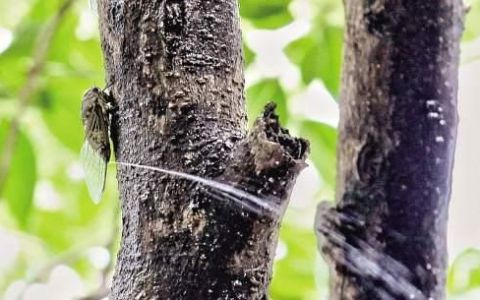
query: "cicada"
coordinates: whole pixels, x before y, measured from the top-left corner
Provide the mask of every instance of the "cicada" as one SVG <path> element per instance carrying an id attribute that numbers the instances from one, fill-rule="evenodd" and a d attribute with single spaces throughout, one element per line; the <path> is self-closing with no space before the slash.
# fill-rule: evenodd
<path id="1" fill-rule="evenodd" d="M 85 137 L 80 156 L 83 167 L 86 182 L 90 196 L 95 203 L 99 203 L 104 191 L 107 167 L 110 157 L 110 142 L 109 138 L 110 126 L 110 116 L 113 106 L 113 99 L 106 93 L 97 87 L 93 87 L 86 92 L 83 97 L 81 112 L 81 116 L 85 133 Z"/>

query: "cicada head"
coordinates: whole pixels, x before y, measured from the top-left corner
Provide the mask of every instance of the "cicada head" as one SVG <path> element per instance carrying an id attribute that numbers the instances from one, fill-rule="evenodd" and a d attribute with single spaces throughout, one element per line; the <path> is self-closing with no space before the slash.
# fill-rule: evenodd
<path id="1" fill-rule="evenodd" d="M 102 110 L 102 113 L 107 114 L 106 108 L 107 104 L 107 99 L 105 93 L 97 87 L 93 87 L 85 92 L 83 96 L 82 106 L 81 110 L 82 118 L 85 126 L 86 121 L 92 118 L 92 114 L 95 114 L 98 110 Z"/>

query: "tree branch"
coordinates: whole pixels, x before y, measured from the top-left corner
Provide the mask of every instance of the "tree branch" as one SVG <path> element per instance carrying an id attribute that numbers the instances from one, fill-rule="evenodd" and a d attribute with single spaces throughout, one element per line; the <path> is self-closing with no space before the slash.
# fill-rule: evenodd
<path id="1" fill-rule="evenodd" d="M 459 46 L 463 25 L 464 8 L 460 0 L 424 1 L 391 1 L 387 0 L 367 1 L 346 0 L 347 22 L 341 110 L 338 184 L 336 205 L 323 204 L 319 206 L 316 221 L 316 227 L 320 242 L 319 247 L 331 266 L 331 299 L 445 299 L 446 225 L 456 134 L 457 118 L 456 111 Z"/>
<path id="2" fill-rule="evenodd" d="M 118 161 L 162 168 L 213 179 L 239 188 L 262 199 L 266 204 L 275 203 L 285 208 L 291 186 L 303 163 L 307 149 L 306 142 L 289 136 L 280 126 L 270 105 L 249 136 L 246 132 L 243 67 L 237 0 L 220 1 L 174 0 L 159 1 L 149 0 L 130 2 L 103 0 L 99 6 L 102 45 L 105 57 L 108 82 L 118 105 L 118 111 L 113 117 L 112 136 Z M 119 165 L 118 176 L 123 216 L 122 241 L 110 299 L 265 299 L 271 274 L 272 261 L 282 214 L 258 214 L 233 204 L 228 195 L 220 194 L 185 179 L 172 178 L 158 171 Z"/>

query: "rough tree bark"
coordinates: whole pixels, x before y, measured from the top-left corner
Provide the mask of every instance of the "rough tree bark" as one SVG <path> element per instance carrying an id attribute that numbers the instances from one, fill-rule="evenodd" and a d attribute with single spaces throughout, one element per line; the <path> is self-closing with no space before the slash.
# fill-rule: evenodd
<path id="1" fill-rule="evenodd" d="M 345 40 L 345 56 L 341 105 L 337 200 L 335 206 L 321 204 L 317 212 L 316 227 L 320 242 L 319 246 L 331 267 L 331 299 L 445 299 L 446 239 L 446 225 L 456 133 L 457 118 L 456 111 L 459 44 L 463 26 L 464 9 L 461 0 L 420 1 L 416 0 L 345 0 L 347 25 Z"/>
<path id="2" fill-rule="evenodd" d="M 280 128 L 272 106 L 268 106 L 250 133 L 246 134 L 243 65 L 237 0 L 146 0 L 136 1 L 100 0 L 99 5 L 100 28 L 107 75 L 107 81 L 118 107 L 113 117 L 111 133 L 118 161 L 154 166 L 190 173 L 230 184 L 263 198 L 266 203 L 273 203 L 284 207 L 296 176 L 303 166 L 308 146 L 304 140 L 290 137 L 287 131 Z M 224 198 L 210 196 L 214 191 L 189 181 L 170 177 L 158 172 L 119 165 L 118 176 L 123 217 L 123 234 L 110 299 L 266 299 L 281 216 L 273 214 L 258 215 L 231 204 Z"/>

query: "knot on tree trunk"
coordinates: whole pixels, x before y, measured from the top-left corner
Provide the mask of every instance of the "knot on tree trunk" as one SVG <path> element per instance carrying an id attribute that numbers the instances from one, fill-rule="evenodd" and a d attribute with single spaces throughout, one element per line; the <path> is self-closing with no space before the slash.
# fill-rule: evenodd
<path id="1" fill-rule="evenodd" d="M 268 103 L 265 108 L 263 115 L 255 123 L 250 138 L 251 146 L 255 161 L 255 168 L 257 172 L 261 172 L 265 170 L 283 167 L 288 169 L 292 168 L 297 172 L 303 169 L 306 165 L 304 161 L 309 150 L 309 143 L 305 139 L 292 137 L 287 129 L 282 128 L 279 123 L 279 119 L 275 112 L 276 105 L 273 103 Z"/>
<path id="2" fill-rule="evenodd" d="M 275 208 L 272 212 L 279 212 L 271 216 L 278 221 L 282 215 L 288 203 L 288 198 L 297 176 L 306 165 L 305 160 L 309 152 L 309 142 L 302 138 L 292 137 L 287 129 L 281 127 L 278 117 L 275 113 L 275 103 L 268 103 L 262 115 L 258 118 L 249 134 L 233 153 L 231 162 L 223 174 L 222 179 L 236 185 L 261 198 Z"/>

